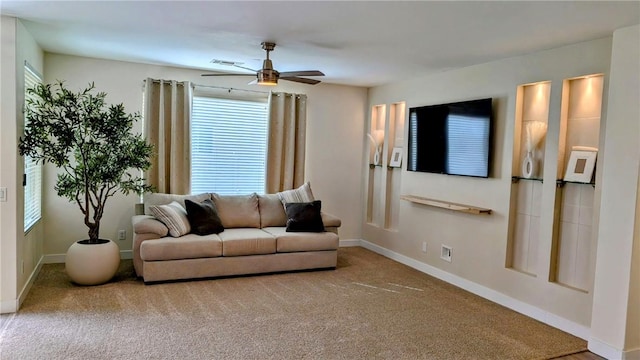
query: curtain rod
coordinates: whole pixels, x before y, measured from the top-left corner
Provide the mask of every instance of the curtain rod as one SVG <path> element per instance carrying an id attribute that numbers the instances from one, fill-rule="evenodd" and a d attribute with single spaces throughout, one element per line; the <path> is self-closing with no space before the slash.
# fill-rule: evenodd
<path id="1" fill-rule="evenodd" d="M 268 94 L 272 91 L 265 91 L 251 90 L 235 88 L 218 86 L 210 85 L 205 85 L 197 84 L 193 83 L 193 86 L 196 87 L 213 88 L 227 90 L 228 92 L 235 91 L 241 91 L 257 93 Z"/>
<path id="2" fill-rule="evenodd" d="M 230 93 L 232 91 L 240 91 L 256 93 L 265 94 L 269 94 L 273 92 L 271 91 L 265 91 L 251 90 L 235 88 L 210 85 L 205 85 L 197 84 L 192 82 L 192 87 L 197 87 L 212 88 L 226 90 Z M 152 79 L 152 81 L 157 82 L 161 81 L 162 80 L 156 79 Z M 302 95 L 300 94 L 291 94 L 299 97 Z M 280 93 L 275 93 L 273 94 L 280 97 Z M 177 81 L 178 85 L 182 85 L 182 82 L 178 82 Z M 146 79 L 144 79 L 143 82 L 146 82 Z"/>
<path id="3" fill-rule="evenodd" d="M 213 88 L 227 90 L 228 92 L 235 91 L 241 91 L 257 93 L 268 94 L 272 91 L 264 91 L 250 90 L 235 88 L 218 86 L 210 85 L 204 85 L 198 84 L 191 82 L 192 86 L 192 87 L 196 87 Z M 170 80 L 150 79 L 154 82 L 167 81 L 172 81 Z M 183 85 L 183 82 L 179 81 L 176 81 L 178 86 L 179 85 Z M 146 82 L 147 79 L 144 79 L 143 82 Z"/>

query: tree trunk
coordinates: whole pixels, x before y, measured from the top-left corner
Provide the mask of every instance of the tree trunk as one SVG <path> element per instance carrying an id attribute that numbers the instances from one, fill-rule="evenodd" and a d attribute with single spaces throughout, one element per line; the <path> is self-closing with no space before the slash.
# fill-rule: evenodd
<path id="1" fill-rule="evenodd" d="M 89 229 L 88 233 L 90 242 L 95 243 L 97 243 L 99 236 L 99 222 L 95 222 L 97 223 L 91 223 L 87 225 Z"/>

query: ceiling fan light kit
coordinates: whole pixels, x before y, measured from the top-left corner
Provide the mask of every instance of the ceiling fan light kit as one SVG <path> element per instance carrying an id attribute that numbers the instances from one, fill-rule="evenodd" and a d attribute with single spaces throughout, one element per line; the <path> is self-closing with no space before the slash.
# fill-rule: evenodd
<path id="1" fill-rule="evenodd" d="M 274 49 L 276 44 L 271 42 L 262 42 L 262 49 L 266 51 L 266 58 L 263 62 L 262 70 L 255 70 L 241 66 L 240 67 L 241 62 L 214 60 L 211 63 L 233 66 L 255 72 L 256 79 L 248 84 L 252 84 L 272 86 L 277 85 L 279 79 L 313 85 L 320 83 L 321 81 L 314 79 L 304 78 L 299 76 L 324 76 L 323 72 L 316 70 L 294 71 L 280 73 L 274 69 L 268 54 Z M 252 74 L 202 74 L 202 76 L 255 76 Z"/>
<path id="2" fill-rule="evenodd" d="M 257 72 L 257 76 L 256 83 L 259 85 L 275 86 L 277 83 L 279 75 L 277 71 L 274 70 L 264 69 Z"/>

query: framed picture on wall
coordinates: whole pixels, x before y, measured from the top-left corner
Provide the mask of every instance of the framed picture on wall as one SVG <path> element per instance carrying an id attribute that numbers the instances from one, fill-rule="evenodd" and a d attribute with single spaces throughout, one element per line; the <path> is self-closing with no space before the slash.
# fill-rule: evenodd
<path id="1" fill-rule="evenodd" d="M 564 178 L 565 181 L 579 182 L 584 183 L 590 183 L 594 172 L 597 154 L 597 151 L 572 150 L 567 166 Z"/>
<path id="2" fill-rule="evenodd" d="M 391 157 L 389 165 L 391 167 L 399 167 L 401 166 L 402 158 L 402 148 L 400 147 L 394 147 L 392 151 Z"/>

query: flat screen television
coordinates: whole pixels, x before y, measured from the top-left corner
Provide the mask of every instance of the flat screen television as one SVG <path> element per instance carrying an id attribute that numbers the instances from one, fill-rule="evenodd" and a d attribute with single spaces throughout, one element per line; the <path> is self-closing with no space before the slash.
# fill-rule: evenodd
<path id="1" fill-rule="evenodd" d="M 412 171 L 488 178 L 490 173 L 492 149 L 492 98 L 410 108 L 409 115 L 407 171 Z"/>

